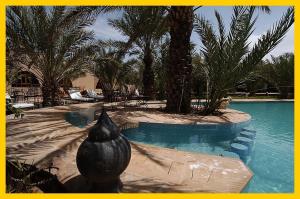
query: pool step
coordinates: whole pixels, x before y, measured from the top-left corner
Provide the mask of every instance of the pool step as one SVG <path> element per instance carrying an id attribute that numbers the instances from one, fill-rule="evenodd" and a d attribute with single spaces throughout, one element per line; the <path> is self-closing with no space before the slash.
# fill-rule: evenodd
<path id="1" fill-rule="evenodd" d="M 247 131 L 241 131 L 240 134 L 241 137 L 244 137 L 254 140 L 256 136 L 256 133 L 251 132 Z"/>
<path id="2" fill-rule="evenodd" d="M 256 131 L 255 130 L 245 129 L 247 128 L 242 128 L 242 131 L 245 131 L 250 132 L 256 134 Z"/>
<path id="3" fill-rule="evenodd" d="M 239 155 L 240 158 L 247 156 L 249 154 L 249 150 L 248 147 L 242 144 L 238 143 L 232 143 L 230 146 L 230 151 Z"/>
<path id="4" fill-rule="evenodd" d="M 253 139 L 250 139 L 246 137 L 239 136 L 235 138 L 234 141 L 236 143 L 237 143 L 247 146 L 247 147 L 249 151 L 249 153 L 250 153 L 253 147 L 254 142 Z"/>
<path id="5" fill-rule="evenodd" d="M 231 143 L 230 150 L 230 151 L 238 154 L 240 158 L 241 159 L 245 162 L 249 162 L 251 158 L 252 157 L 250 157 L 253 150 L 255 144 L 256 132 L 255 130 L 251 130 L 249 129 L 243 128 L 241 132 L 239 134 L 233 141 L 233 143 Z"/>

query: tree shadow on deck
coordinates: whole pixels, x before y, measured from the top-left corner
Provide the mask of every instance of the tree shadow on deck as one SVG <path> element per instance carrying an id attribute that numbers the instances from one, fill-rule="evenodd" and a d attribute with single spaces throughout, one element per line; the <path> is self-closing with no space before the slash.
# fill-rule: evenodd
<path id="1" fill-rule="evenodd" d="M 190 190 L 184 185 L 180 185 L 173 183 L 165 183 L 161 181 L 150 178 L 140 178 L 142 179 L 134 180 L 123 180 L 123 184 L 121 192 L 124 193 L 180 193 L 193 192 L 198 193 L 202 192 L 206 193 L 210 193 L 213 191 L 207 190 Z M 77 175 L 64 183 L 64 186 L 69 193 L 88 193 L 91 188 L 91 184 L 89 184 L 87 180 L 81 175 Z"/>

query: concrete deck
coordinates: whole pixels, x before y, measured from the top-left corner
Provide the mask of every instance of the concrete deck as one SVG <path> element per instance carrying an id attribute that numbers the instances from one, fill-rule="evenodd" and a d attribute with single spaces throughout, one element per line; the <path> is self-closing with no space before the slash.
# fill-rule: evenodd
<path id="1" fill-rule="evenodd" d="M 251 178 L 252 174 L 240 160 L 197 153 L 192 153 L 132 143 L 132 158 L 129 166 L 122 175 L 122 180 L 124 184 L 123 192 L 240 192 Z M 26 111 L 24 119 L 14 119 L 7 117 L 6 126 L 6 145 L 8 158 L 17 158 L 20 160 L 26 160 L 28 164 L 33 161 L 39 166 L 51 164 L 56 167 L 60 168 L 57 174 L 60 180 L 65 183 L 67 187 L 72 187 L 69 191 L 78 192 L 85 192 L 82 188 L 83 186 L 75 187 L 85 182 L 79 174 L 76 167 L 75 158 L 78 147 L 87 135 L 88 130 L 95 122 L 90 124 L 84 128 L 80 128 L 73 126 L 64 120 L 64 114 L 69 111 L 73 111 L 81 108 L 100 107 L 100 104 L 90 103 L 73 105 L 39 109 Z M 135 122 L 139 121 L 150 122 L 181 123 L 210 122 L 218 123 L 229 122 L 238 122 L 242 119 L 249 119 L 249 115 L 243 113 L 230 110 L 221 117 L 214 118 L 215 116 L 207 117 L 180 115 L 170 115 L 156 111 L 130 110 L 118 109 L 114 111 L 108 113 L 116 123 L 120 125 L 129 122 Z"/>
<path id="2" fill-rule="evenodd" d="M 131 143 L 132 153 L 132 157 L 129 165 L 121 177 L 124 186 L 122 192 L 150 192 L 154 193 L 179 192 L 199 192 L 214 193 L 219 192 L 232 193 L 241 192 L 252 176 L 252 172 L 238 159 L 194 153 L 185 152 L 139 144 L 135 143 Z M 65 172 L 58 172 L 58 178 L 63 182 L 70 192 L 83 193 L 88 192 L 90 186 L 77 170 L 75 160 L 77 151 L 75 146 L 73 150 L 59 155 L 53 158 L 52 163 Z"/>

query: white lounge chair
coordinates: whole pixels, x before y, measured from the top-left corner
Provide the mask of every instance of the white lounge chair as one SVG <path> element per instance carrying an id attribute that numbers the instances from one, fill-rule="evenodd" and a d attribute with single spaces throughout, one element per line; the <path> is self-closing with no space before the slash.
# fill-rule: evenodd
<path id="1" fill-rule="evenodd" d="M 34 104 L 32 103 L 12 103 L 12 100 L 9 94 L 7 92 L 6 95 L 6 103 L 13 105 L 11 106 L 18 109 L 34 108 Z"/>
<path id="2" fill-rule="evenodd" d="M 79 91 L 69 91 L 70 98 L 75 101 L 84 102 L 92 102 L 95 100 L 92 98 L 83 97 Z"/>
<path id="3" fill-rule="evenodd" d="M 103 100 L 105 98 L 104 95 L 99 95 L 93 90 L 87 90 L 87 93 L 88 97 L 93 98 L 97 100 Z"/>

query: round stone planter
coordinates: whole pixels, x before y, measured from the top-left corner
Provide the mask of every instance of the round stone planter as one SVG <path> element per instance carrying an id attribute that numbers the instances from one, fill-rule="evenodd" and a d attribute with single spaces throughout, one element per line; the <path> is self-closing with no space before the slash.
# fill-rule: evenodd
<path id="1" fill-rule="evenodd" d="M 90 129 L 88 137 L 83 141 L 78 150 L 76 160 L 77 166 L 80 172 L 87 180 L 91 186 L 90 192 L 119 192 L 121 188 L 120 174 L 125 170 L 129 163 L 131 156 L 131 150 L 130 145 L 126 138 L 120 134 L 120 129 L 116 125 L 109 117 L 105 111 L 103 110 L 96 124 Z"/>

